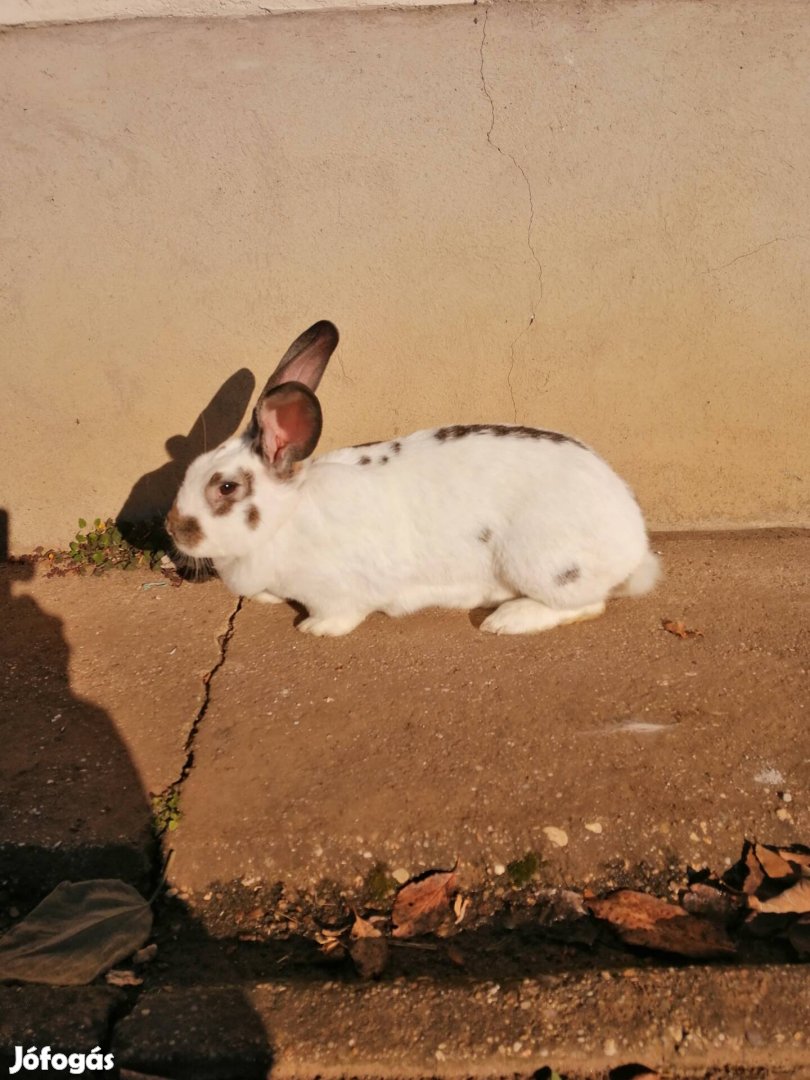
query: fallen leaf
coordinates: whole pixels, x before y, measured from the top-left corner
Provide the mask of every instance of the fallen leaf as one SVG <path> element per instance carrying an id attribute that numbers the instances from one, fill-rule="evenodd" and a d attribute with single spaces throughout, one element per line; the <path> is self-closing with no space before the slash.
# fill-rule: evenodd
<path id="1" fill-rule="evenodd" d="M 754 853 L 766 876 L 770 878 L 795 878 L 796 874 L 793 868 L 781 855 L 778 850 L 762 844 L 754 844 Z"/>
<path id="2" fill-rule="evenodd" d="M 744 899 L 737 894 L 732 894 L 712 885 L 701 882 L 694 882 L 689 888 L 683 891 L 680 897 L 681 906 L 690 914 L 706 918 L 718 923 L 727 924 L 737 915 L 745 903 Z"/>
<path id="3" fill-rule="evenodd" d="M 804 845 L 797 844 L 787 846 L 774 848 L 783 859 L 790 863 L 802 868 L 810 869 L 810 848 Z"/>
<path id="4" fill-rule="evenodd" d="M 601 900 L 589 900 L 586 905 L 596 917 L 607 922 L 618 936 L 626 943 L 693 958 L 709 958 L 734 954 L 735 948 L 722 927 L 711 921 L 688 913 L 678 906 L 649 895 L 631 890 L 617 890 Z"/>
<path id="5" fill-rule="evenodd" d="M 800 880 L 777 895 L 764 901 L 755 896 L 749 896 L 749 905 L 752 910 L 765 914 L 810 914 L 810 877 L 800 879 Z"/>
<path id="6" fill-rule="evenodd" d="M 374 938 L 382 937 L 382 932 L 369 921 L 356 914 L 355 915 L 355 920 L 351 928 L 350 935 L 353 939 Z"/>
<path id="7" fill-rule="evenodd" d="M 143 946 L 148 939 L 152 928 L 152 912 L 150 906 L 132 886 L 116 879 L 102 879 L 75 883 L 63 882 L 52 891 L 28 916 L 8 931 L 0 941 L 0 979 L 65 986 L 86 984 Z"/>
<path id="8" fill-rule="evenodd" d="M 434 931 L 451 915 L 450 900 L 456 884 L 456 871 L 434 871 L 405 885 L 397 892 L 392 911 L 393 937 L 398 938 L 410 937 Z"/>
<path id="9" fill-rule="evenodd" d="M 133 987 L 142 985 L 144 980 L 136 975 L 132 971 L 120 969 L 112 969 L 106 973 L 105 980 L 109 985 L 117 987 Z"/>
<path id="10" fill-rule="evenodd" d="M 703 636 L 702 631 L 687 628 L 685 623 L 681 620 L 673 620 L 665 619 L 661 621 L 663 629 L 682 639 L 695 636 Z"/>
<path id="11" fill-rule="evenodd" d="M 462 893 L 457 893 L 453 906 L 453 911 L 456 925 L 460 924 L 463 920 L 469 907 L 470 901 L 468 897 L 462 897 Z"/>
<path id="12" fill-rule="evenodd" d="M 368 920 L 356 915 L 350 934 L 349 952 L 356 969 L 362 978 L 374 978 L 382 974 L 387 964 L 389 951 L 387 942 L 380 931 Z"/>

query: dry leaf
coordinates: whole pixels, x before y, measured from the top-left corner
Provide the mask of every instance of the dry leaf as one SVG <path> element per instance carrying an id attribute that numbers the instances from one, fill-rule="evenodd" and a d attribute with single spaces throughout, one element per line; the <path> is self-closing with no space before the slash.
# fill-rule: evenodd
<path id="1" fill-rule="evenodd" d="M 795 878 L 795 871 L 781 855 L 778 850 L 762 844 L 754 844 L 754 853 L 767 877 L 772 878 Z"/>
<path id="2" fill-rule="evenodd" d="M 687 628 L 685 623 L 681 620 L 673 620 L 665 619 L 661 621 L 663 629 L 682 639 L 694 636 L 703 636 L 702 631 Z"/>
<path id="3" fill-rule="evenodd" d="M 728 924 L 740 910 L 745 901 L 736 894 L 731 894 L 713 885 L 700 882 L 695 882 L 679 896 L 682 907 L 690 914 L 702 917 L 724 924 Z"/>
<path id="4" fill-rule="evenodd" d="M 772 848 L 786 861 L 796 866 L 810 870 L 810 848 L 804 845 L 797 844 L 787 846 Z"/>
<path id="5" fill-rule="evenodd" d="M 691 915 L 678 906 L 646 894 L 629 890 L 619 890 L 600 900 L 589 900 L 587 905 L 596 917 L 607 922 L 618 936 L 626 943 L 694 958 L 708 958 L 733 954 L 735 948 L 722 927 L 706 919 Z"/>
<path id="6" fill-rule="evenodd" d="M 0 979 L 65 986 L 86 984 L 143 946 L 150 936 L 152 925 L 151 907 L 133 887 L 113 878 L 74 883 L 62 882 L 23 920 L 17 924 L 0 939 Z"/>
<path id="7" fill-rule="evenodd" d="M 470 901 L 468 897 L 462 897 L 462 894 L 458 893 L 455 898 L 453 906 L 453 910 L 456 925 L 460 924 L 463 920 L 469 907 Z"/>
<path id="8" fill-rule="evenodd" d="M 770 899 L 762 901 L 755 896 L 749 896 L 749 906 L 756 912 L 767 914 L 810 914 L 810 878 L 802 878 L 796 883 Z"/>
<path id="9" fill-rule="evenodd" d="M 353 939 L 372 938 L 377 938 L 382 937 L 381 931 L 374 926 L 371 922 L 355 914 L 355 920 L 351 928 L 350 934 Z"/>
<path id="10" fill-rule="evenodd" d="M 349 947 L 349 952 L 358 974 L 364 978 L 371 978 L 378 977 L 385 969 L 388 959 L 388 943 L 381 933 L 372 923 L 355 914 L 355 921 L 351 929 Z"/>
<path id="11" fill-rule="evenodd" d="M 109 985 L 117 987 L 133 987 L 143 985 L 143 979 L 139 977 L 132 971 L 120 969 L 112 969 L 106 973 L 105 980 Z"/>
<path id="12" fill-rule="evenodd" d="M 410 937 L 434 931 L 451 915 L 450 900 L 456 884 L 456 871 L 434 871 L 419 879 L 406 884 L 397 893 L 392 911 L 393 937 L 398 938 Z"/>

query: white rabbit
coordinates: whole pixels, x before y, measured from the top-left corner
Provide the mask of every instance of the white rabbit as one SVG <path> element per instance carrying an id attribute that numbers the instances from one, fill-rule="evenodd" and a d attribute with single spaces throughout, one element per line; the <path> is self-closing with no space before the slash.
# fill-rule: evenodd
<path id="1" fill-rule="evenodd" d="M 270 602 L 285 598 L 304 604 L 309 614 L 298 629 L 317 635 L 343 635 L 353 630 L 374 610 L 398 616 L 431 606 L 456 608 L 495 607 L 480 629 L 505 634 L 534 632 L 602 614 L 610 595 L 640 595 L 653 587 L 659 572 L 657 557 L 650 551 L 642 515 L 630 489 L 593 451 L 569 436 L 516 425 L 460 425 L 420 431 L 405 437 L 335 451 L 308 462 L 321 434 L 322 412 L 315 392 L 339 337 L 332 323 L 321 320 L 293 342 L 260 395 L 248 430 L 191 463 L 166 523 L 177 548 L 187 555 L 210 558 L 223 581 L 234 593 Z"/>

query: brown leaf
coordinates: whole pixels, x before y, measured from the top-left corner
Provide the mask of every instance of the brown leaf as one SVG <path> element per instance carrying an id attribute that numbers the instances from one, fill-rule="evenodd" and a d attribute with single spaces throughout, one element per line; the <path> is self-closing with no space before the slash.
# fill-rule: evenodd
<path id="1" fill-rule="evenodd" d="M 774 848 L 783 859 L 797 866 L 810 869 L 810 848 L 804 845 L 798 844 L 794 844 L 783 847 Z"/>
<path id="2" fill-rule="evenodd" d="M 726 924 L 731 921 L 744 904 L 744 900 L 737 894 L 731 894 L 710 884 L 699 882 L 695 882 L 681 894 L 680 899 L 681 905 L 689 914 L 702 917 L 718 923 Z"/>
<path id="3" fill-rule="evenodd" d="M 708 958 L 733 954 L 735 948 L 722 927 L 706 919 L 688 914 L 681 907 L 649 895 L 631 890 L 619 890 L 602 899 L 587 901 L 587 905 L 596 917 L 607 922 L 622 940 L 630 944 L 695 958 Z"/>
<path id="4" fill-rule="evenodd" d="M 703 636 L 702 631 L 687 628 L 686 624 L 681 620 L 673 620 L 665 619 L 661 621 L 663 629 L 682 639 L 695 636 Z"/>
<path id="5" fill-rule="evenodd" d="M 397 892 L 392 913 L 392 921 L 394 925 L 393 937 L 402 938 L 415 936 L 436 930 L 448 917 L 452 917 L 450 902 L 456 883 L 456 871 L 434 871 L 418 880 L 407 883 Z"/>
<path id="6" fill-rule="evenodd" d="M 351 937 L 356 940 L 366 938 L 378 938 L 382 937 L 382 933 L 369 921 L 356 914 L 355 919 L 351 929 Z"/>
<path id="7" fill-rule="evenodd" d="M 753 911 L 769 914 L 810 914 L 810 877 L 801 879 L 796 883 L 770 899 L 762 901 L 755 896 L 749 896 L 749 905 Z"/>
<path id="8" fill-rule="evenodd" d="M 782 857 L 778 850 L 763 844 L 754 844 L 754 853 L 764 872 L 770 878 L 782 878 L 795 877 L 796 873 L 786 860 Z"/>

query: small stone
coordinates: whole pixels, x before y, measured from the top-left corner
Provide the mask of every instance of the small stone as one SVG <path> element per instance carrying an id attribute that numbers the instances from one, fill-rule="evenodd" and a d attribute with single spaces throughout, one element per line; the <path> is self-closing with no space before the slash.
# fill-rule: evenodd
<path id="1" fill-rule="evenodd" d="M 611 1038 L 606 1040 L 603 1045 L 603 1050 L 606 1056 L 611 1057 L 615 1056 L 617 1053 L 617 1045 L 614 1039 Z"/>
<path id="2" fill-rule="evenodd" d="M 506 869 L 505 865 L 501 863 L 495 863 L 493 866 L 493 872 L 495 876 L 501 876 L 505 873 Z"/>
<path id="3" fill-rule="evenodd" d="M 603 832 L 603 827 L 601 823 L 597 821 L 585 823 L 585 829 L 590 832 L 598 835 Z"/>
<path id="4" fill-rule="evenodd" d="M 788 803 L 792 802 L 792 797 L 791 793 L 787 792 L 778 793 L 780 798 L 783 802 Z"/>
<path id="5" fill-rule="evenodd" d="M 776 812 L 776 817 L 781 821 L 788 821 L 792 820 L 790 812 L 784 807 L 780 807 Z"/>
<path id="6" fill-rule="evenodd" d="M 410 874 L 407 869 L 400 867 L 391 872 L 393 879 L 400 885 L 404 884 L 410 879 Z"/>
<path id="7" fill-rule="evenodd" d="M 555 846 L 561 848 L 567 846 L 568 842 L 568 837 L 565 831 L 557 827 L 550 826 L 543 828 L 543 831 L 549 841 Z"/>

